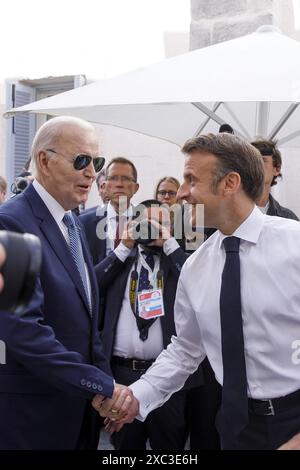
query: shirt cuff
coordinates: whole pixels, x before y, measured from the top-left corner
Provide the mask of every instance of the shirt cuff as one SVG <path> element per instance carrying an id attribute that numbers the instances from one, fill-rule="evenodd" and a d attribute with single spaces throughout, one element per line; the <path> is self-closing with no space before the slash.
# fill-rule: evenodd
<path id="1" fill-rule="evenodd" d="M 163 245 L 163 250 L 166 256 L 168 256 L 178 249 L 180 247 L 178 243 L 174 237 L 171 237 L 171 238 L 165 241 Z"/>
<path id="2" fill-rule="evenodd" d="M 131 251 L 131 250 L 122 243 L 119 243 L 118 247 L 114 250 L 114 254 L 117 256 L 120 261 L 125 262 L 125 261 L 128 257 Z"/>
<path id="3" fill-rule="evenodd" d="M 153 394 L 155 394 L 154 388 L 150 384 L 144 380 L 139 380 L 128 386 L 132 391 L 134 396 L 136 397 L 139 402 L 139 412 L 136 418 L 140 421 L 145 421 L 148 415 L 155 407 L 153 398 Z"/>

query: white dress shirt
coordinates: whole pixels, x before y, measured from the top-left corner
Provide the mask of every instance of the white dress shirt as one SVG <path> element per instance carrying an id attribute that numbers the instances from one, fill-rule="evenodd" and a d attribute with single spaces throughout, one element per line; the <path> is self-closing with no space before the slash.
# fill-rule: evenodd
<path id="1" fill-rule="evenodd" d="M 48 193 L 46 189 L 35 179 L 32 184 L 34 188 L 43 201 L 52 216 L 57 224 L 68 245 L 70 244 L 70 242 L 68 230 L 62 219 L 66 213 L 64 209 L 56 200 L 52 195 Z M 87 282 L 88 296 L 91 301 L 91 288 L 89 275 L 88 270 L 86 263 L 85 264 L 85 271 Z"/>
<path id="2" fill-rule="evenodd" d="M 295 348 L 300 345 L 300 225 L 297 221 L 262 214 L 256 206 L 250 215 L 233 234 L 241 239 L 240 248 L 241 290 L 242 312 L 246 365 L 249 396 L 256 399 L 269 399 L 286 395 L 300 388 L 300 361 L 295 360 L 296 356 Z M 222 385 L 223 377 L 219 297 L 220 297 L 221 278 L 226 256 L 222 242 L 225 236 L 218 230 L 187 260 L 182 269 L 177 291 L 175 307 L 175 316 L 177 336 L 172 338 L 172 343 L 161 354 L 156 362 L 140 380 L 131 386 L 135 395 L 140 401 L 140 419 L 144 419 L 149 412 L 166 401 L 172 393 L 181 388 L 189 374 L 195 371 L 201 361 L 207 355 L 218 380 Z"/>
<path id="3" fill-rule="evenodd" d="M 114 249 L 115 238 L 117 225 L 116 219 L 119 214 L 117 214 L 114 208 L 110 202 L 109 202 L 107 206 L 107 223 L 106 246 L 106 255 L 109 255 Z M 133 213 L 133 207 L 131 204 L 127 209 L 126 211 L 121 214 L 120 213 L 120 217 L 125 217 L 123 218 L 129 219 L 132 217 Z M 121 237 L 122 233 L 121 235 L 120 233 L 120 239 Z"/>
<path id="4" fill-rule="evenodd" d="M 148 331 L 148 338 L 144 342 L 140 339 L 135 316 L 132 311 L 129 298 L 129 294 L 131 273 L 134 268 L 134 264 L 128 276 L 128 277 L 123 299 L 122 305 L 117 325 L 113 353 L 113 355 L 125 358 L 134 358 L 144 360 L 150 360 L 156 358 L 164 348 L 161 321 L 159 317 L 151 326 Z M 174 238 L 165 241 L 163 248 L 164 252 L 167 256 L 180 247 Z M 131 250 L 121 243 L 114 251 L 114 252 L 123 263 L 131 251 Z M 141 267 L 140 257 L 137 264 L 137 272 L 140 273 Z M 141 253 L 142 249 L 139 245 L 140 256 L 146 256 Z"/>

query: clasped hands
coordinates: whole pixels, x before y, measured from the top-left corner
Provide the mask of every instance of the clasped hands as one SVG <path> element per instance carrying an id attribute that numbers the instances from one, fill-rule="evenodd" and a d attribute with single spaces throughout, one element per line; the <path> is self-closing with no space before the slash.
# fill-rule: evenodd
<path id="1" fill-rule="evenodd" d="M 111 433 L 119 431 L 125 423 L 131 423 L 136 417 L 139 411 L 139 402 L 134 396 L 132 390 L 125 386 L 120 384 L 115 384 L 114 390 L 112 398 L 106 398 L 101 395 L 97 395 L 93 398 L 92 405 L 101 416 L 106 418 L 105 423 L 105 429 Z"/>

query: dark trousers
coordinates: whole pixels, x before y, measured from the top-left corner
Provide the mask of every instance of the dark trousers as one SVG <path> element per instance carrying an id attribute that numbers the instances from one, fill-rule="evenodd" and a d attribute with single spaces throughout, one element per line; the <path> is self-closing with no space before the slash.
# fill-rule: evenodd
<path id="1" fill-rule="evenodd" d="M 179 391 L 170 397 L 170 399 L 161 407 L 151 412 L 144 422 L 136 420 L 132 423 L 125 425 L 118 433 L 114 433 L 112 437 L 112 442 L 117 450 L 145 450 L 148 438 L 152 450 L 183 450 L 187 436 L 186 431 L 185 415 L 186 395 L 186 391 Z M 139 371 L 135 371 L 122 365 L 113 364 L 112 368 L 113 376 L 117 382 L 125 385 L 129 385 L 140 378 L 143 372 Z"/>
<path id="2" fill-rule="evenodd" d="M 216 380 L 212 369 L 207 358 L 202 362 L 202 367 L 204 378 L 204 385 L 189 390 L 187 394 L 187 413 L 188 429 L 190 436 L 190 450 L 220 450 L 220 438 L 215 423 L 217 413 L 220 406 L 222 389 Z"/>
<path id="3" fill-rule="evenodd" d="M 76 447 L 76 450 L 97 450 L 99 440 L 100 430 L 100 425 L 101 421 L 98 413 L 92 407 L 91 403 L 88 402 L 85 409 L 83 421 L 81 427 L 80 433 Z"/>
<path id="4" fill-rule="evenodd" d="M 279 413 L 273 416 L 263 416 L 249 413 L 249 422 L 247 426 L 239 436 L 235 438 L 230 435 L 230 430 L 221 434 L 221 445 L 223 450 L 274 450 L 289 440 L 296 434 L 300 432 L 300 402 L 298 406 L 294 407 L 284 412 Z"/>

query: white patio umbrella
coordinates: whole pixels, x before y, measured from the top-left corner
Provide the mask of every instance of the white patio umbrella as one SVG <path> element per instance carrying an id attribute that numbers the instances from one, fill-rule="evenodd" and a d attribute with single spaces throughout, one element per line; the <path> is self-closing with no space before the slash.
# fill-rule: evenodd
<path id="1" fill-rule="evenodd" d="M 43 113 L 51 115 L 70 115 L 77 116 L 92 122 L 120 127 L 162 139 L 180 145 L 188 138 L 209 131 L 216 132 L 221 124 L 228 123 L 234 128 L 235 133 L 249 139 L 258 136 L 273 138 L 278 137 L 280 145 L 287 144 L 293 140 L 293 146 L 300 146 L 300 43 L 281 34 L 279 30 L 271 26 L 263 26 L 252 34 L 181 55 L 151 66 L 115 78 L 98 81 L 89 85 L 50 97 L 9 111 L 5 116 L 12 116 L 20 112 Z"/>

